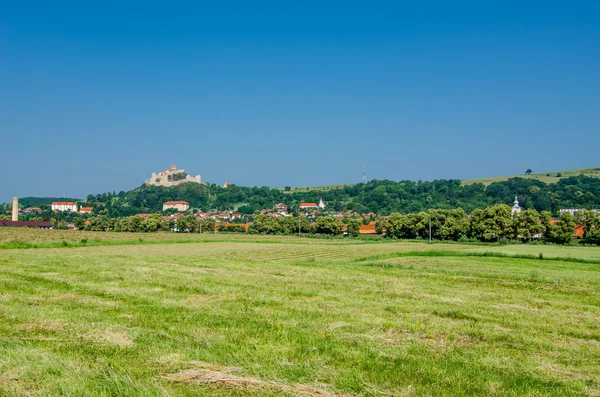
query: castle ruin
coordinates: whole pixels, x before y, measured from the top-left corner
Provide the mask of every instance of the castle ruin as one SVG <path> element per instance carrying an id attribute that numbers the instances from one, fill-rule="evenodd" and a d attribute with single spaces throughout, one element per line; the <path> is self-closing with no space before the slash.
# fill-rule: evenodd
<path id="1" fill-rule="evenodd" d="M 158 186 L 163 186 L 167 187 L 174 186 L 189 182 L 201 184 L 201 176 L 197 175 L 193 177 L 186 174 L 184 169 L 179 169 L 174 165 L 172 165 L 171 168 L 161 172 L 157 174 L 153 172 L 151 178 L 145 181 L 145 185 Z"/>

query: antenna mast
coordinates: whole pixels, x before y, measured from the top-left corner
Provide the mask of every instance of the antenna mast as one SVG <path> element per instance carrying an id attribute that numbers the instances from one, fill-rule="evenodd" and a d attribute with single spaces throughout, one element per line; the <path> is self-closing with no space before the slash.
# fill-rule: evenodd
<path id="1" fill-rule="evenodd" d="M 367 181 L 366 176 L 366 165 L 363 164 L 362 168 L 363 172 L 362 179 L 362 183 L 366 184 Z"/>

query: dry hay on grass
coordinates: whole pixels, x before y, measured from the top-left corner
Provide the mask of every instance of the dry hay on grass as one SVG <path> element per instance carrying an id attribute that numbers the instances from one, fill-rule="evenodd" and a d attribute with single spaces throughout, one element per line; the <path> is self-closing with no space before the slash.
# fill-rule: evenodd
<path id="1" fill-rule="evenodd" d="M 115 345 L 121 347 L 128 347 L 133 345 L 133 342 L 130 338 L 126 333 L 122 331 L 100 330 L 95 330 L 80 336 L 85 340 L 91 341 L 98 344 L 105 345 Z"/>
<path id="2" fill-rule="evenodd" d="M 241 369 L 236 367 L 226 367 L 218 365 L 196 361 L 188 362 L 196 367 L 173 374 L 162 376 L 159 378 L 170 382 L 203 385 L 216 385 L 220 386 L 247 389 L 252 389 L 257 391 L 269 389 L 277 390 L 297 396 L 320 397 L 350 396 L 345 393 L 332 393 L 325 390 L 306 385 L 299 384 L 291 385 L 278 382 L 262 380 L 257 378 L 234 375 L 235 372 L 241 371 Z"/>

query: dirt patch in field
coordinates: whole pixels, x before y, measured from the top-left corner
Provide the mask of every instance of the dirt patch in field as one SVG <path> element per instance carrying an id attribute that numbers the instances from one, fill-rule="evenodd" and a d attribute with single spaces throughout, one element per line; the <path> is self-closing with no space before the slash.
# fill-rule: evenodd
<path id="1" fill-rule="evenodd" d="M 190 296 L 184 301 L 186 302 L 197 303 L 201 302 L 205 302 L 209 301 L 213 299 L 211 296 Z"/>
<path id="2" fill-rule="evenodd" d="M 257 391 L 271 389 L 282 391 L 296 396 L 319 397 L 349 396 L 343 392 L 335 394 L 322 389 L 300 384 L 292 385 L 271 381 L 262 380 L 258 378 L 240 376 L 233 374 L 242 370 L 236 367 L 224 367 L 219 365 L 193 361 L 188 364 L 193 364 L 195 368 L 160 377 L 162 379 L 170 382 L 200 385 L 212 385 L 242 389 L 251 389 Z"/>

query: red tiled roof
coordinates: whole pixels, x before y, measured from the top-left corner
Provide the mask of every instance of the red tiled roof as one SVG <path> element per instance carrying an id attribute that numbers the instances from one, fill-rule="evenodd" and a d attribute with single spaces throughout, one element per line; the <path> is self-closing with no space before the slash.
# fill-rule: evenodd
<path id="1" fill-rule="evenodd" d="M 168 201 L 163 204 L 165 205 L 173 205 L 180 204 L 189 205 L 189 203 L 185 201 Z"/>
<path id="2" fill-rule="evenodd" d="M 575 225 L 575 231 L 573 235 L 573 237 L 578 238 L 583 238 L 584 236 L 584 231 L 583 226 L 578 224 L 579 225 Z"/>
<path id="3" fill-rule="evenodd" d="M 93 207 L 80 207 L 80 211 L 90 211 L 90 213 L 93 209 Z"/>
<path id="4" fill-rule="evenodd" d="M 225 227 L 231 227 L 240 226 L 244 227 L 244 229 L 248 230 L 249 226 L 249 223 L 241 224 L 229 223 L 225 223 Z"/>
<path id="5" fill-rule="evenodd" d="M 372 225 L 368 224 L 370 225 L 364 225 L 360 227 L 360 234 L 376 234 L 377 232 L 374 224 Z"/>
<path id="6" fill-rule="evenodd" d="M 301 202 L 300 207 L 317 207 L 317 204 L 315 203 L 302 203 Z"/>
<path id="7" fill-rule="evenodd" d="M 73 202 L 52 202 L 52 205 L 74 205 L 77 203 Z"/>

